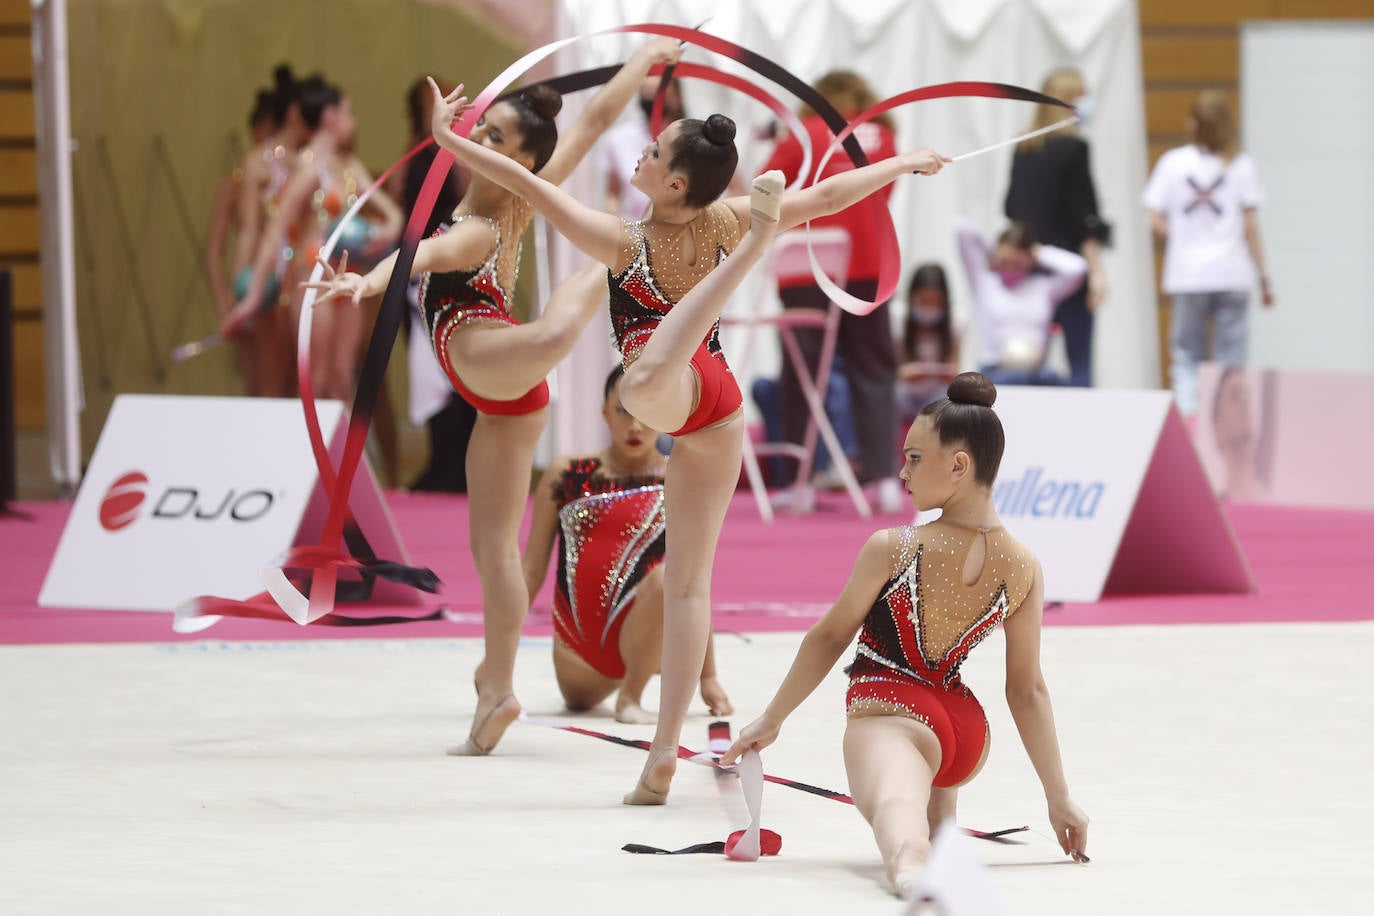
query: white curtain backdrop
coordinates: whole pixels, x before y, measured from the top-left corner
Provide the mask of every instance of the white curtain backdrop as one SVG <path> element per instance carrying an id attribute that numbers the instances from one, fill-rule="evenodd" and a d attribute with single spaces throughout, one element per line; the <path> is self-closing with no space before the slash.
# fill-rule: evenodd
<path id="1" fill-rule="evenodd" d="M 627 23 L 658 22 L 693 26 L 710 16 L 703 30 L 764 54 L 808 82 L 837 67 L 857 70 L 885 97 L 915 87 L 958 80 L 986 80 L 1038 88 L 1046 72 L 1060 65 L 1078 66 L 1099 103 L 1095 120 L 1086 127 L 1101 212 L 1115 226 L 1115 245 L 1105 258 L 1110 297 L 1098 315 L 1095 346 L 1097 383 L 1109 387 L 1158 387 L 1159 369 L 1151 248 L 1138 198 L 1148 172 L 1136 3 L 1125 0 L 736 0 L 559 0 L 558 35 L 584 34 Z M 903 288 L 915 265 L 932 260 L 944 265 L 951 279 L 956 319 L 964 329 L 964 354 L 977 353 L 966 283 L 955 247 L 954 216 L 967 215 L 992 233 L 1006 225 L 1002 210 L 1013 149 L 1008 147 L 956 164 L 935 178 L 904 178 L 896 184 L 891 206 L 903 254 Z M 987 99 L 955 99 L 918 103 L 896 110 L 899 149 L 930 146 L 951 156 L 978 149 L 1026 131 L 1034 111 L 1031 104 Z M 597 449 L 604 440 L 598 411 L 601 381 L 610 364 L 609 327 L 603 320 L 559 371 L 552 433 L 557 450 Z M 738 122 L 743 171 L 752 174 L 769 154 L 770 142 L 751 140 L 773 117 L 756 102 L 712 84 L 690 80 L 684 87 L 685 105 L 693 117 L 723 111 Z M 557 68 L 563 72 L 622 61 L 643 36 L 598 37 L 564 51 Z M 586 202 L 600 201 L 605 178 L 594 154 L 564 186 Z M 558 237 L 551 244 L 554 279 L 586 261 Z M 754 364 L 763 374 L 776 371 L 776 342 L 762 338 L 755 346 Z M 685 58 L 748 75 L 741 67 L 700 49 L 689 49 Z M 757 277 L 729 306 L 732 313 L 749 307 L 749 296 L 768 295 Z M 741 340 L 725 337 L 726 353 L 738 362 Z M 571 97 L 564 111 L 573 117 L 583 100 Z"/>

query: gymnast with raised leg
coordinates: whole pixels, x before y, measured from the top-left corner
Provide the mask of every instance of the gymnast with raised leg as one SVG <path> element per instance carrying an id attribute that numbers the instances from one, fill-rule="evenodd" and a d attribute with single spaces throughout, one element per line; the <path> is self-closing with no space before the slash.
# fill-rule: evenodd
<path id="1" fill-rule="evenodd" d="M 658 720 L 647 763 L 635 788 L 623 800 L 628 804 L 664 804 L 676 766 L 680 735 L 706 653 L 710 624 L 710 578 L 718 536 L 739 474 L 742 445 L 741 393 L 720 349 L 716 324 L 727 300 L 779 231 L 842 209 L 908 172 L 936 173 L 948 159 L 925 149 L 837 175 L 805 190 L 783 197 L 781 173 L 771 172 L 755 180 L 751 196 L 718 201 L 738 163 L 734 122 L 722 115 L 673 121 L 645 149 L 631 182 L 652 202 L 646 219 L 631 222 L 592 208 L 451 130 L 451 122 L 468 105 L 460 87 L 445 98 L 435 91 L 435 138 L 472 169 L 527 199 L 568 240 L 608 268 L 612 325 L 626 371 L 619 393 L 626 408 L 650 428 L 670 431 L 677 438 L 665 477 L 665 506 L 670 525 L 664 571 L 664 627 Z"/>
<path id="2" fill-rule="evenodd" d="M 553 669 L 566 705 L 571 711 L 587 711 L 615 692 L 614 715 L 618 722 L 652 725 L 656 718 L 642 707 L 642 690 L 660 667 L 663 626 L 663 563 L 665 540 L 663 481 L 667 460 L 657 449 L 658 432 L 650 429 L 626 410 L 618 394 L 624 367 L 617 365 L 606 380 L 601 410 L 612 438 L 608 446 L 595 455 L 557 457 L 549 466 L 536 489 L 533 513 L 524 555 L 525 573 L 531 601 L 545 582 L 556 540 L 558 549 L 554 597 Z M 700 695 L 713 716 L 729 716 L 734 710 L 718 679 L 711 642 L 700 678 Z"/>
<path id="3" fill-rule="evenodd" d="M 1006 698 L 1024 746 L 1045 791 L 1052 828 L 1065 853 L 1086 862 L 1088 816 L 1072 802 L 1063 770 L 1050 698 L 1040 667 L 1040 636 L 1044 597 L 1044 576 L 1036 557 L 1005 530 L 996 514 L 991 492 L 1004 448 L 1003 428 L 993 408 L 997 389 L 984 375 L 970 372 L 954 377 L 944 398 L 924 407 L 906 435 L 901 478 L 916 510 L 942 509 L 942 517 L 928 524 L 882 530 L 872 535 L 861 549 L 847 584 L 828 613 L 807 632 L 789 671 L 764 714 L 747 726 L 720 762 L 731 764 L 747 749 L 762 750 L 777 740 L 783 722 L 819 685 L 858 633 L 859 640 L 846 699 L 848 722 L 842 743 L 853 803 L 871 826 L 893 891 L 904 898 L 915 892 L 934 829 L 955 815 L 958 788 L 974 778 L 987 758 L 990 737 L 986 717 L 974 694 L 961 681 L 959 669 L 971 650 L 1001 623 L 1006 637 Z"/>
<path id="4" fill-rule="evenodd" d="M 521 326 L 510 314 L 521 240 L 533 212 L 526 200 L 478 174 L 473 176 L 450 227 L 419 243 L 411 275 L 422 275 L 421 304 L 436 356 L 456 391 L 479 411 L 466 456 L 470 541 L 483 601 L 485 655 L 474 677 L 478 703 L 467 741 L 449 751 L 450 755 L 488 755 L 522 709 L 514 694 L 513 675 L 521 628 L 530 605 L 517 535 L 528 496 L 535 447 L 545 422 L 549 394 L 545 376 L 570 351 L 588 320 L 604 300 L 604 280 L 597 269 L 585 270 L 559 285 L 540 318 Z M 677 41 L 660 37 L 645 44 L 595 96 L 561 139 L 553 119 L 561 107 L 561 96 L 547 87 L 534 86 L 495 103 L 472 130 L 472 142 L 517 170 L 556 183 L 565 180 L 637 92 L 640 84 L 654 64 L 675 61 L 681 52 Z M 350 297 L 354 302 L 383 293 L 395 263 L 394 254 L 364 276 L 326 271 L 320 303 L 332 297 Z"/>

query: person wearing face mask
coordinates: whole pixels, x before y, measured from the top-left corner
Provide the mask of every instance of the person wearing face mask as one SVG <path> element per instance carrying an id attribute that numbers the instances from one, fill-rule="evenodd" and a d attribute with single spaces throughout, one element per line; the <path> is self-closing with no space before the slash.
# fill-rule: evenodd
<path id="1" fill-rule="evenodd" d="M 650 677 L 659 672 L 663 632 L 663 564 L 666 537 L 663 484 L 667 460 L 655 447 L 658 434 L 631 415 L 620 401 L 619 388 L 624 369 L 618 364 L 606 379 L 602 412 L 612 441 L 596 455 L 559 457 L 550 464 L 538 486 L 522 564 L 531 602 L 542 587 L 556 543 L 558 547 L 554 599 L 553 669 L 568 710 L 587 711 L 616 691 L 615 718 L 624 723 L 651 724 L 656 718 L 642 708 L 642 693 Z M 729 716 L 734 710 L 716 677 L 713 648 L 709 641 L 700 680 L 700 693 L 713 716 Z"/>
<path id="2" fill-rule="evenodd" d="M 945 387 L 958 371 L 959 345 L 953 324 L 946 273 L 941 264 L 927 263 L 918 267 L 912 277 L 908 293 L 908 310 L 904 325 L 902 360 L 899 370 L 898 399 L 902 425 L 907 427 L 924 405 L 942 397 Z"/>
<path id="3" fill-rule="evenodd" d="M 1058 306 L 1053 319 L 1062 329 L 1071 373 L 1069 384 L 1082 387 L 1092 385 L 1092 343 L 1094 314 L 1106 298 L 1107 288 L 1100 251 L 1109 238 L 1109 226 L 1101 219 L 1090 166 L 1089 147 L 1076 128 L 1090 122 L 1096 107 L 1080 72 L 1070 67 L 1053 70 L 1041 85 L 1044 93 L 1074 105 L 1078 109 L 1079 125 L 1070 125 L 1045 135 L 1024 140 L 1016 148 L 1004 211 L 1009 220 L 1028 225 L 1043 243 L 1080 254 L 1088 263 L 1086 282 L 1081 282 Z M 1063 110 L 1054 106 L 1039 105 L 1031 129 L 1046 127 L 1062 118 Z"/>
<path id="4" fill-rule="evenodd" d="M 1029 226 L 1015 223 L 999 236 L 995 245 L 989 243 L 977 226 L 964 218 L 957 221 L 959 248 L 968 274 L 980 339 L 980 370 L 996 384 L 1027 385 L 1061 385 L 1063 380 L 1043 365 L 1050 326 L 1057 306 L 1083 284 L 1090 266 L 1083 256 L 1054 246 L 1039 244 Z"/>

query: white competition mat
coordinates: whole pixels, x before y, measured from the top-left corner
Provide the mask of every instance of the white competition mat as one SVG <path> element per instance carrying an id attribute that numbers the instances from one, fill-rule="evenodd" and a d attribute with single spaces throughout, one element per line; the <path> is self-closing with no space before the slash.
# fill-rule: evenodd
<path id="1" fill-rule="evenodd" d="M 0 648 L 4 740 L 0 745 L 0 913 L 278 913 L 901 913 L 904 907 L 884 890 L 877 851 L 865 824 L 851 806 L 771 784 L 764 795 L 762 825 L 783 835 L 781 855 L 743 864 L 717 856 L 645 856 L 619 851 L 629 841 L 672 849 L 724 838 L 748 822 L 738 784 L 683 761 L 667 808 L 623 808 L 618 802 L 643 765 L 643 751 L 517 721 L 492 758 L 451 758 L 442 752 L 466 735 L 473 701 L 470 681 L 481 647 L 473 640 L 315 640 L 297 642 Z M 994 747 L 984 772 L 960 794 L 960 823 L 985 830 L 1030 824 L 1023 845 L 972 844 L 1009 912 L 1018 914 L 1357 913 L 1370 905 L 1374 792 L 1368 788 L 1374 701 L 1365 673 L 1374 654 L 1374 624 L 1052 628 L 1045 631 L 1045 662 L 1073 793 L 1092 818 L 1088 867 L 1069 864 L 1049 839 L 1042 795 L 1001 699 L 1001 635 L 975 653 L 965 675 L 989 711 Z M 843 677 L 837 670 L 785 727 L 780 744 L 762 754 L 765 772 L 847 792 L 841 756 Z M 716 643 L 722 681 L 736 706 L 735 734 L 762 708 L 788 665 L 801 634 L 721 635 Z M 527 712 L 626 737 L 647 738 L 651 729 L 616 724 L 607 713 L 563 716 L 544 639 L 522 646 L 516 682 Z M 709 718 L 699 702 L 683 743 L 702 750 Z"/>

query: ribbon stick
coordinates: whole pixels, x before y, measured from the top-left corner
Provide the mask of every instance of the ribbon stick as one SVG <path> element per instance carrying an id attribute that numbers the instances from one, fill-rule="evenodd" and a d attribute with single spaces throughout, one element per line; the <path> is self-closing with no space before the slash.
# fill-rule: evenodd
<path id="1" fill-rule="evenodd" d="M 953 157 L 953 161 L 957 162 L 1026 140 L 1052 132 L 1075 123 L 1080 119 L 1075 115 L 1038 129 Z"/>
<path id="2" fill-rule="evenodd" d="M 956 157 L 956 162 L 1063 126 L 1077 119 L 1076 110 L 1069 104 L 1039 92 L 1014 85 L 979 81 L 958 81 L 914 89 L 889 97 L 856 116 L 835 134 L 835 139 L 821 158 L 816 174 L 821 174 L 836 151 L 851 139 L 857 127 L 894 108 L 915 102 L 946 98 L 979 97 L 1028 102 L 1065 108 L 1074 113 L 1073 117 L 1047 128 Z M 807 225 L 807 249 L 814 279 L 819 287 L 840 307 L 854 314 L 863 315 L 870 313 L 895 293 L 899 277 L 900 253 L 896 245 L 895 228 L 890 238 L 884 233 L 880 247 L 878 290 L 874 300 L 870 302 L 853 296 L 833 282 L 825 273 L 816 257 L 810 241 L 810 221 Z M 886 208 L 876 208 L 890 226 L 892 218 Z"/>
<path id="3" fill-rule="evenodd" d="M 218 331 L 203 338 L 176 346 L 172 351 L 170 358 L 172 363 L 179 363 L 201 354 L 223 343 L 224 338 Z"/>

